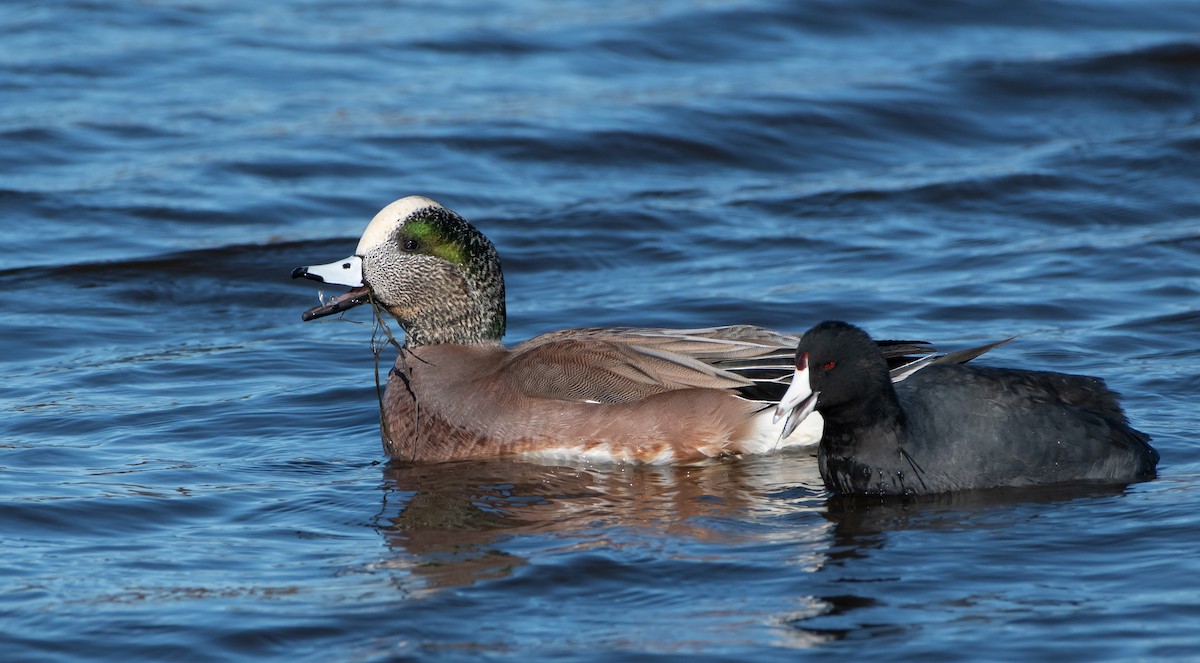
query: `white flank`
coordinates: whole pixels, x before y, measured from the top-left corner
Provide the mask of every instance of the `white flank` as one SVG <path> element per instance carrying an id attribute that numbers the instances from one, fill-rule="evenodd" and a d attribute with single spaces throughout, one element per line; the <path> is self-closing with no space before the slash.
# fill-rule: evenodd
<path id="1" fill-rule="evenodd" d="M 549 461 L 563 461 L 584 462 L 602 464 L 637 464 L 642 463 L 654 465 L 669 465 L 677 462 L 673 448 L 666 447 L 651 459 L 641 460 L 628 449 L 622 448 L 616 448 L 612 445 L 603 445 L 587 449 L 580 445 L 549 448 L 521 453 L 522 458 L 544 462 Z"/>
<path id="2" fill-rule="evenodd" d="M 753 432 L 739 444 L 742 452 L 748 454 L 758 454 L 769 453 L 788 447 L 808 447 L 817 445 L 820 441 L 823 429 L 823 421 L 820 415 L 814 412 L 798 424 L 788 436 L 781 440 L 781 435 L 788 422 L 788 418 L 774 419 L 774 408 L 766 408 L 753 416 Z"/>

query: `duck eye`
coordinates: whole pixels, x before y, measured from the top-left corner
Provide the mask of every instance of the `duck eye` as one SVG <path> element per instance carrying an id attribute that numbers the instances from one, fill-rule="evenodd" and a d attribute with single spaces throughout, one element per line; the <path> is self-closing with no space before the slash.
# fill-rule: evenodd
<path id="1" fill-rule="evenodd" d="M 416 251 L 419 245 L 418 240 L 410 238 L 404 241 L 403 246 L 404 250 L 409 251 Z"/>
<path id="2" fill-rule="evenodd" d="M 832 370 L 836 365 L 836 361 L 831 360 L 822 365 L 823 370 L 828 371 Z"/>

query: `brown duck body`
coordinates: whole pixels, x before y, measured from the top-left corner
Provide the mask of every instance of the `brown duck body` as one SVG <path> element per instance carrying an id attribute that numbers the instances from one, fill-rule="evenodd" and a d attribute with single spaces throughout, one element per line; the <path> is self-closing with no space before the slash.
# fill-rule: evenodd
<path id="1" fill-rule="evenodd" d="M 753 417 L 764 405 L 739 398 L 731 391 L 708 388 L 691 388 L 663 391 L 629 402 L 594 402 L 551 398 L 520 383 L 519 372 L 510 372 L 512 353 L 499 346 L 441 345 L 406 349 L 389 376 L 384 401 L 382 433 L 385 450 L 392 458 L 420 462 L 430 462 L 513 454 L 551 459 L 568 458 L 611 462 L 684 463 L 749 451 L 738 442 L 752 437 Z"/>

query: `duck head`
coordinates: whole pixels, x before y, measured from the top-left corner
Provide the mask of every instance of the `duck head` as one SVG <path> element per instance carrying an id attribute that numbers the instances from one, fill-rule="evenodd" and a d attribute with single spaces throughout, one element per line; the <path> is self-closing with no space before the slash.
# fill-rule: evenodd
<path id="1" fill-rule="evenodd" d="M 443 343 L 497 343 L 504 334 L 506 321 L 504 285 L 498 254 L 490 241 L 462 217 L 429 198 L 409 195 L 386 206 L 368 224 L 353 255 L 332 263 L 297 268 L 291 275 L 329 284 L 348 286 L 352 290 L 301 314 L 306 321 L 344 311 L 371 301 L 388 311 L 405 329 L 409 346 Z"/>

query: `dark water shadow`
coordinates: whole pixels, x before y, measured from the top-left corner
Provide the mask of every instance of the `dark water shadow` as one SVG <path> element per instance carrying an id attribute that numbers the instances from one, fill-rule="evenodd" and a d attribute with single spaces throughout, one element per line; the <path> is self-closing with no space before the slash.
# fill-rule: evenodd
<path id="1" fill-rule="evenodd" d="M 1058 484 L 1012 488 L 1001 488 L 904 497 L 845 495 L 831 495 L 826 502 L 825 516 L 834 524 L 835 544 L 850 545 L 859 537 L 915 528 L 928 529 L 960 527 L 963 520 L 975 514 L 1022 505 L 1045 504 L 1123 495 L 1131 484 L 1104 482 L 1067 482 Z"/>
<path id="2" fill-rule="evenodd" d="M 847 639 L 893 637 L 920 628 L 910 614 L 906 615 L 885 597 L 878 585 L 904 582 L 902 577 L 890 577 L 896 567 L 876 561 L 897 535 L 908 532 L 952 532 L 975 529 L 1006 528 L 1037 512 L 1040 506 L 1049 505 L 1059 508 L 1071 502 L 1118 497 L 1125 494 L 1131 484 L 1079 482 L 1034 487 L 994 489 L 911 497 L 828 496 L 822 515 L 832 526 L 824 563 L 815 573 L 818 585 L 835 588 L 836 592 L 817 593 L 813 598 L 825 608 L 818 613 L 789 623 L 806 638 L 826 642 Z M 932 563 L 944 562 L 943 552 L 931 547 L 924 553 Z M 879 615 L 893 615 L 894 621 L 879 619 Z M 854 613 L 870 614 L 865 618 L 857 617 Z"/>

